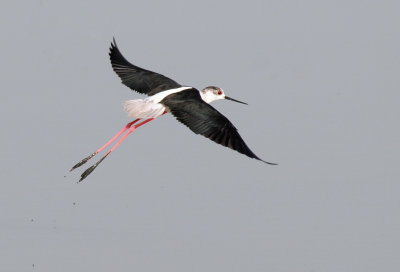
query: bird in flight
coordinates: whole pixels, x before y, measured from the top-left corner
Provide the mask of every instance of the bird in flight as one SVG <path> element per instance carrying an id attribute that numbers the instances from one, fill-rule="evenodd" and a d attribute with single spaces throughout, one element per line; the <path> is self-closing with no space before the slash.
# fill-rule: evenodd
<path id="1" fill-rule="evenodd" d="M 224 99 L 233 101 L 244 104 L 247 104 L 226 96 L 224 92 L 221 88 L 213 86 L 209 86 L 200 91 L 193 87 L 182 85 L 171 79 L 163 75 L 139 67 L 126 60 L 119 50 L 114 38 L 110 48 L 109 56 L 111 63 L 113 69 L 120 78 L 123 84 L 135 91 L 149 96 L 144 99 L 140 99 L 130 100 L 123 102 L 123 106 L 129 117 L 136 119 L 128 124 L 103 146 L 73 166 L 71 171 L 81 166 L 113 142 L 126 131 L 127 131 L 115 145 L 98 161 L 83 172 L 79 181 L 80 182 L 86 178 L 127 136 L 137 128 L 151 121 L 160 116 L 170 112 L 182 123 L 195 133 L 202 135 L 217 143 L 237 151 L 247 156 L 261 161 L 267 164 L 274 165 L 277 164 L 262 160 L 251 151 L 242 138 L 235 127 L 228 119 L 209 104 L 214 101 Z"/>

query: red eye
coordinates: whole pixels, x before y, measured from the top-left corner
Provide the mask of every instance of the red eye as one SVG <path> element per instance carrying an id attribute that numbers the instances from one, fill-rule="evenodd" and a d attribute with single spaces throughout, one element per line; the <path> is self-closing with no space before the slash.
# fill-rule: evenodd
<path id="1" fill-rule="evenodd" d="M 220 89 L 218 92 L 218 95 L 222 95 L 222 91 Z"/>

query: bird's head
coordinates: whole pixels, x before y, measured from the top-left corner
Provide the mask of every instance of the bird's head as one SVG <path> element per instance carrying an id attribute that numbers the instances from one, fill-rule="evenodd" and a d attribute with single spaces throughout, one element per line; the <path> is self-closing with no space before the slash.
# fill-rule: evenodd
<path id="1" fill-rule="evenodd" d="M 225 99 L 248 105 L 247 104 L 247 103 L 236 100 L 232 98 L 226 96 L 224 92 L 221 88 L 214 86 L 209 86 L 205 88 L 200 92 L 201 97 L 206 103 L 210 103 L 216 100 Z"/>

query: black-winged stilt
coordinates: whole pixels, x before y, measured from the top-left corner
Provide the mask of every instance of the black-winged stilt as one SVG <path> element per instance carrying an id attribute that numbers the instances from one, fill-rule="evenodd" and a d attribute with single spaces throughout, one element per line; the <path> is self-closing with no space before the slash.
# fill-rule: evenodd
<path id="1" fill-rule="evenodd" d="M 237 130 L 229 120 L 210 105 L 209 103 L 216 100 L 225 99 L 244 104 L 247 104 L 226 96 L 221 88 L 213 86 L 206 87 L 201 91 L 189 86 L 183 86 L 171 79 L 160 74 L 144 69 L 132 64 L 126 60 L 120 52 L 114 39 L 111 45 L 109 54 L 111 63 L 113 69 L 121 79 L 123 84 L 135 91 L 139 93 L 148 95 L 149 97 L 145 99 L 130 100 L 123 102 L 123 106 L 129 117 L 136 118 L 135 120 L 129 123 L 118 133 L 103 146 L 96 151 L 73 166 L 71 171 L 85 163 L 108 146 L 127 130 L 126 134 L 97 162 L 83 172 L 79 181 L 83 180 L 134 130 L 139 127 L 168 112 L 172 112 L 176 119 L 185 125 L 195 133 L 200 134 L 219 144 L 230 148 L 250 157 L 271 165 L 277 165 L 274 163 L 266 162 L 255 155 L 248 147 L 239 134 Z M 142 119 L 147 119 L 137 124 L 133 125 Z"/>

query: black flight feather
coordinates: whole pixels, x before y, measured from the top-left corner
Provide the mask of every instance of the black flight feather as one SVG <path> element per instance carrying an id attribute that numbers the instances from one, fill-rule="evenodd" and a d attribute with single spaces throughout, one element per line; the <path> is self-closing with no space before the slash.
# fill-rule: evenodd
<path id="1" fill-rule="evenodd" d="M 113 69 L 121 79 L 123 84 L 127 86 L 133 90 L 143 94 L 146 94 L 150 96 L 162 91 L 175 88 L 181 87 L 181 85 L 169 78 L 157 73 L 144 69 L 132 64 L 126 60 L 119 50 L 115 41 L 115 38 L 111 44 L 109 55 L 111 63 Z"/>
<path id="2" fill-rule="evenodd" d="M 230 148 L 250 157 L 264 162 L 268 164 L 274 165 L 276 164 L 264 161 L 254 154 L 246 144 L 232 123 L 223 115 L 210 105 L 203 101 L 198 90 L 193 88 L 172 94 L 164 98 L 160 103 L 167 107 L 176 118 L 179 121 L 185 125 L 195 133 L 200 134 L 219 144 Z"/>

